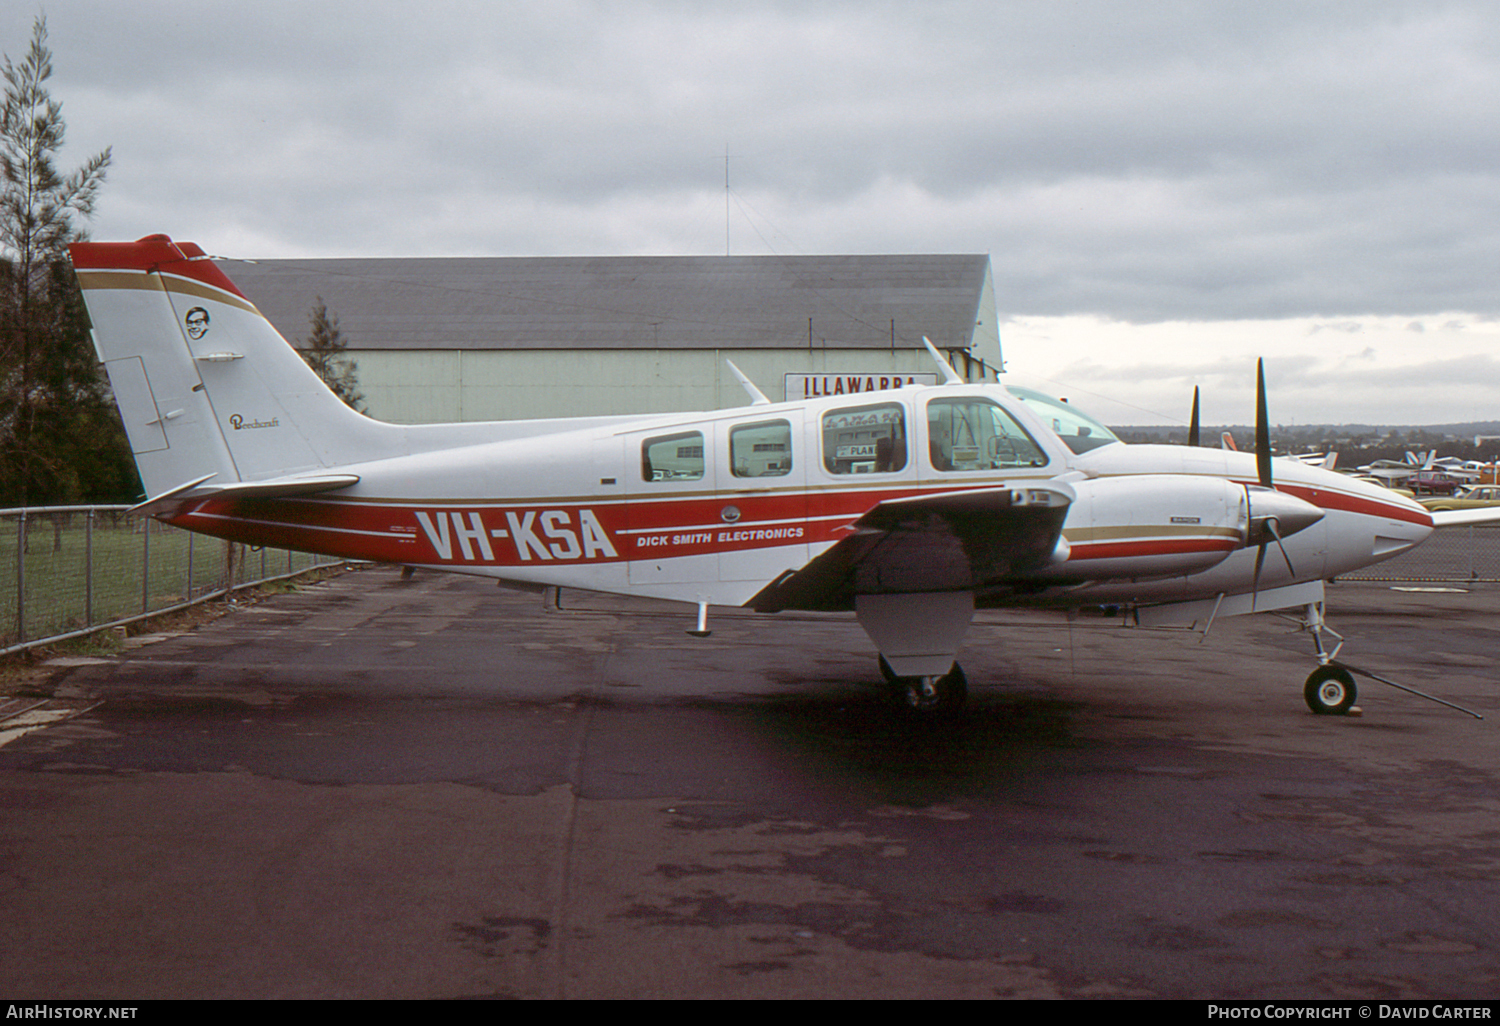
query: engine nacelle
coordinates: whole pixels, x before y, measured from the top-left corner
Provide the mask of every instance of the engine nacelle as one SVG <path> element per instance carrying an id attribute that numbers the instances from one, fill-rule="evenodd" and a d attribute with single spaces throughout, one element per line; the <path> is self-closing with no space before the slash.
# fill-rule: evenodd
<path id="1" fill-rule="evenodd" d="M 1197 574 L 1214 566 L 1247 544 L 1252 514 L 1245 486 L 1221 478 L 1189 475 L 1134 475 L 1070 482 L 1076 494 L 1063 527 L 1065 560 L 1055 560 L 1038 575 L 1043 580 L 1060 583 L 1115 579 L 1143 579 Z"/>

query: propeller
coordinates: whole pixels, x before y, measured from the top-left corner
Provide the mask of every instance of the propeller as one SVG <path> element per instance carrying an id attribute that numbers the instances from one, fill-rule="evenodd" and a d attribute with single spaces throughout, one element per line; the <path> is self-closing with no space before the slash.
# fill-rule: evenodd
<path id="1" fill-rule="evenodd" d="M 1198 447 L 1200 443 L 1199 389 L 1195 385 L 1192 405 L 1187 443 L 1188 447 Z"/>
<path id="2" fill-rule="evenodd" d="M 1258 486 L 1246 486 L 1249 520 L 1246 542 L 1257 546 L 1252 583 L 1252 610 L 1257 593 L 1267 549 L 1273 540 L 1281 553 L 1290 575 L 1295 578 L 1296 572 L 1282 539 L 1322 520 L 1323 513 L 1321 509 L 1292 495 L 1276 491 L 1273 480 L 1268 409 L 1263 360 L 1259 360 L 1257 368 L 1256 459 Z"/>
<path id="3" fill-rule="evenodd" d="M 1267 400 L 1263 359 L 1258 359 L 1257 368 L 1257 400 L 1255 444 L 1258 480 L 1262 488 L 1273 488 Z"/>

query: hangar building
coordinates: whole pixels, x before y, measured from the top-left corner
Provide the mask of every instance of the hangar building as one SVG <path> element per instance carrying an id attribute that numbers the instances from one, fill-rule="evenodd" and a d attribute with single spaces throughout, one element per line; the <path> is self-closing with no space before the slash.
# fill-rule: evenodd
<path id="1" fill-rule="evenodd" d="M 348 344 L 368 413 L 384 421 L 414 423 L 714 409 L 745 405 L 746 394 L 724 361 L 731 360 L 772 400 L 868 389 L 895 381 L 936 382 L 937 374 L 921 340 L 926 335 L 969 380 L 995 380 L 1002 361 L 990 264 L 986 255 L 868 255 L 789 257 L 391 258 L 272 260 L 227 265 L 226 272 L 291 343 L 305 346 L 313 306 L 321 296 Z"/>

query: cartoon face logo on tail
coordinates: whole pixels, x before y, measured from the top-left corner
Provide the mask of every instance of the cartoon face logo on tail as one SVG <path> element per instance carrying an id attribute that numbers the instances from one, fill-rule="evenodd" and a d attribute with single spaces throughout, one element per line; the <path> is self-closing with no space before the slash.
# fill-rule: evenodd
<path id="1" fill-rule="evenodd" d="M 202 307 L 194 307 L 185 315 L 184 322 L 188 336 L 195 341 L 201 338 L 208 332 L 210 318 L 207 310 Z"/>

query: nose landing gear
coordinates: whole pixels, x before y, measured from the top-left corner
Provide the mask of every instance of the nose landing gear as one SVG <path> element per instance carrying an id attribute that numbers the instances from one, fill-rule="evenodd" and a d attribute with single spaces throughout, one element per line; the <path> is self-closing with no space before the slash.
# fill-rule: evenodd
<path id="1" fill-rule="evenodd" d="M 1362 669 L 1334 660 L 1344 643 L 1344 638 L 1325 624 L 1322 603 L 1314 602 L 1306 606 L 1298 627 L 1312 635 L 1320 665 L 1307 679 L 1304 689 L 1305 701 L 1313 713 L 1323 715 L 1347 715 L 1353 710 L 1357 692 L 1354 680 L 1354 673 L 1483 720 L 1483 716 L 1463 707 L 1409 687 Z M 1325 651 L 1322 636 L 1325 631 L 1339 640 L 1331 652 Z"/>
<path id="2" fill-rule="evenodd" d="M 1343 647 L 1344 639 L 1325 624 L 1322 603 L 1312 602 L 1305 607 L 1301 627 L 1312 635 L 1320 666 L 1307 678 L 1304 689 L 1305 702 L 1313 713 L 1323 715 L 1346 715 L 1353 708 L 1357 695 L 1357 688 L 1351 673 L 1332 660 Z M 1338 640 L 1331 653 L 1325 650 L 1322 635 L 1326 631 Z"/>
<path id="3" fill-rule="evenodd" d="M 1304 690 L 1306 703 L 1313 713 L 1324 715 L 1346 715 L 1353 706 L 1357 696 L 1357 689 L 1352 675 L 1340 665 L 1326 664 L 1317 668 L 1307 679 Z"/>

